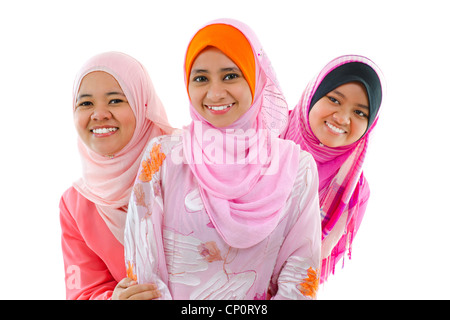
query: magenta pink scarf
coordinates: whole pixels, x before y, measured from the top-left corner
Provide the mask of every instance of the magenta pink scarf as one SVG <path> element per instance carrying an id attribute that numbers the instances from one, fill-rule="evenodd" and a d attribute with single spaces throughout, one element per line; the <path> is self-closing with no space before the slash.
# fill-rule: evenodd
<path id="1" fill-rule="evenodd" d="M 86 62 L 76 76 L 73 89 L 73 109 L 75 110 L 77 96 L 82 79 L 89 73 L 96 71 L 103 71 L 111 75 L 116 79 L 123 91 L 136 118 L 136 129 L 129 143 L 118 153 L 112 158 L 97 154 L 91 150 L 78 138 L 78 145 L 82 163 L 82 178 L 74 183 L 74 187 L 85 197 L 96 204 L 99 213 L 111 231 L 118 240 L 123 244 L 123 231 L 126 219 L 126 212 L 129 199 L 135 178 L 139 168 L 141 159 L 146 145 L 151 138 L 167 133 L 171 133 L 173 129 L 169 124 L 164 108 L 155 91 L 149 75 L 143 66 L 135 59 L 125 54 L 117 52 L 107 52 L 93 57 Z"/>
<path id="2" fill-rule="evenodd" d="M 241 22 L 227 19 L 210 22 L 230 25 L 242 32 L 252 46 L 256 64 L 256 79 L 255 94 L 252 106 L 241 118 L 227 128 L 216 128 L 199 115 L 190 103 L 190 111 L 193 122 L 183 131 L 183 147 L 185 159 L 198 181 L 200 193 L 211 221 L 221 236 L 230 246 L 238 248 L 248 248 L 260 242 L 272 232 L 282 217 L 281 213 L 292 188 L 299 164 L 299 153 L 293 144 L 277 138 L 279 134 L 287 126 L 288 108 L 269 61 L 253 31 Z M 212 134 L 216 139 L 211 139 Z"/>
<path id="3" fill-rule="evenodd" d="M 324 263 L 327 264 L 331 261 L 335 262 L 335 257 L 338 253 L 332 250 L 333 248 L 324 247 L 325 240 L 342 216 L 346 217 L 345 227 L 337 238 L 338 241 L 344 235 L 350 253 L 353 239 L 355 225 L 352 219 L 355 207 L 349 204 L 350 199 L 357 199 L 359 194 L 358 182 L 361 177 L 363 164 L 371 134 L 378 120 L 378 112 L 374 121 L 360 140 L 348 146 L 333 148 L 322 145 L 312 132 L 309 122 L 309 114 L 311 99 L 324 78 L 330 72 L 341 65 L 353 62 L 363 63 L 371 67 L 377 74 L 383 87 L 383 76 L 378 67 L 370 60 L 362 56 L 348 55 L 336 58 L 327 64 L 322 70 L 308 85 L 304 91 L 300 101 L 290 114 L 287 130 L 280 136 L 298 143 L 304 149 L 312 154 L 317 163 L 319 175 L 319 196 L 321 208 L 323 252 L 331 252 Z M 327 265 L 326 268 L 335 268 Z"/>

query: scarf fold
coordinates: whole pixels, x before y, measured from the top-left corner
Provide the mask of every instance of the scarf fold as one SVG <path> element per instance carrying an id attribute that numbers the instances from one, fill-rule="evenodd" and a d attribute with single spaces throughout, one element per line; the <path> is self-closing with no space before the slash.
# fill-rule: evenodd
<path id="1" fill-rule="evenodd" d="M 129 143 L 112 158 L 106 157 L 91 150 L 78 137 L 78 144 L 82 165 L 82 177 L 74 183 L 75 189 L 86 198 L 96 204 L 99 213 L 110 230 L 119 241 L 123 244 L 123 231 L 126 219 L 127 205 L 145 147 L 151 138 L 161 135 L 171 133 L 173 129 L 168 122 L 164 108 L 154 89 L 152 82 L 145 68 L 135 59 L 125 54 L 118 52 L 108 52 L 94 56 L 85 63 L 76 76 L 73 89 L 73 110 L 75 110 L 77 96 L 81 82 L 86 75 L 95 71 L 103 71 L 113 76 L 119 84 L 127 99 L 136 119 L 136 126 L 135 131 Z"/>
<path id="2" fill-rule="evenodd" d="M 223 52 L 238 65 L 246 78 L 253 78 L 248 66 L 253 64 L 244 62 L 235 56 L 239 54 L 228 48 L 227 38 L 220 36 L 225 32 L 201 32 L 206 28 L 213 28 L 219 24 L 222 30 L 229 28 L 234 33 L 239 30 L 241 37 L 240 41 L 247 41 L 251 48 L 251 57 L 254 61 L 254 76 L 253 101 L 249 110 L 231 125 L 225 128 L 217 128 L 207 121 L 190 105 L 190 111 L 193 122 L 183 130 L 183 147 L 185 160 L 197 179 L 201 196 L 211 221 L 221 236 L 230 246 L 238 248 L 248 248 L 258 243 L 268 236 L 279 223 L 285 203 L 290 194 L 298 170 L 299 160 L 299 153 L 295 145 L 279 139 L 278 135 L 286 127 L 288 112 L 287 104 L 279 87 L 270 63 L 253 31 L 246 25 L 238 21 L 227 19 L 222 19 L 211 22 L 197 32 L 190 43 L 202 43 L 203 48 L 210 46 L 216 47 Z M 190 66 L 202 49 L 197 49 L 192 59 L 192 46 L 188 46 L 185 63 L 185 80 L 188 87 Z M 247 81 L 251 87 L 251 81 Z"/>
<path id="3" fill-rule="evenodd" d="M 359 182 L 362 175 L 362 167 L 369 143 L 370 136 L 378 120 L 384 78 L 380 70 L 372 61 L 365 57 L 354 55 L 345 55 L 337 58 L 328 63 L 317 76 L 310 81 L 296 107 L 290 113 L 288 127 L 281 137 L 291 140 L 300 145 L 302 149 L 311 153 L 316 161 L 319 174 L 319 197 L 321 209 L 322 229 L 322 252 L 327 253 L 322 268 L 322 276 L 325 280 L 337 261 L 337 257 L 341 254 L 337 248 L 337 242 L 345 241 L 350 257 L 355 225 L 353 217 L 358 210 Z M 321 144 L 312 132 L 309 122 L 309 111 L 319 99 L 342 84 L 359 80 L 364 86 L 368 94 L 371 114 L 369 118 L 369 125 L 364 135 L 358 141 L 346 146 L 332 148 Z M 334 235 L 333 240 L 326 238 L 335 227 L 339 229 L 338 236 Z M 351 64 L 352 68 L 347 67 Z"/>

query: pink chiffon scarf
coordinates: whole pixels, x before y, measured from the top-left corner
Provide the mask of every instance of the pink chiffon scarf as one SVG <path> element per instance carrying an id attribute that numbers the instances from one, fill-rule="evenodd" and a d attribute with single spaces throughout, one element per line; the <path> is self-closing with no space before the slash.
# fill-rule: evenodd
<path id="1" fill-rule="evenodd" d="M 170 134 L 173 130 L 168 121 L 163 105 L 156 93 L 150 78 L 144 66 L 132 57 L 119 52 L 108 52 L 94 56 L 85 63 L 76 76 L 73 88 L 73 110 L 75 110 L 77 96 L 82 79 L 88 74 L 95 71 L 102 71 L 111 75 L 116 79 L 128 100 L 136 118 L 136 126 L 134 134 L 128 144 L 112 158 L 98 154 L 91 150 L 78 137 L 78 144 L 82 165 L 82 177 L 74 183 L 75 189 L 86 198 L 96 204 L 97 210 L 115 237 L 122 243 L 128 202 L 146 144 L 151 138 L 165 134 Z"/>
<path id="2" fill-rule="evenodd" d="M 371 67 L 377 74 L 380 80 L 382 88 L 384 88 L 384 78 L 380 69 L 372 61 L 365 57 L 356 55 L 347 55 L 336 58 L 327 64 L 318 75 L 312 79 L 304 91 L 299 102 L 290 114 L 288 128 L 280 137 L 291 140 L 300 145 L 302 149 L 311 153 L 317 164 L 319 176 L 319 197 L 321 209 L 322 229 L 322 243 L 326 239 L 338 222 L 341 216 L 346 217 L 346 223 L 338 239 L 345 235 L 348 250 L 351 255 L 351 246 L 355 229 L 355 225 L 352 217 L 358 207 L 353 205 L 358 202 L 359 189 L 358 184 L 362 174 L 362 168 L 371 135 L 378 121 L 379 109 L 374 121 L 363 137 L 351 145 L 333 148 L 321 144 L 311 130 L 309 122 L 309 114 L 311 99 L 324 78 L 329 72 L 342 65 L 353 62 L 363 63 Z M 339 253 L 323 246 L 322 251 L 331 253 L 325 262 L 336 261 L 336 257 Z M 334 266 L 325 266 L 325 268 L 334 268 Z"/>
<path id="3" fill-rule="evenodd" d="M 185 160 L 197 179 L 201 196 L 208 214 L 217 231 L 230 246 L 238 248 L 248 248 L 260 242 L 272 232 L 282 217 L 282 210 L 291 192 L 299 165 L 299 152 L 294 144 L 277 138 L 279 134 L 287 125 L 288 107 L 277 81 L 269 60 L 252 30 L 241 22 L 228 19 L 219 19 L 208 24 L 224 24 L 232 26 L 242 32 L 252 46 L 256 69 L 256 77 L 255 94 L 251 108 L 233 124 L 225 128 L 216 128 L 202 117 L 190 103 L 190 112 L 193 122 L 183 130 L 183 147 Z M 208 150 L 214 150 L 222 152 L 208 152 Z M 215 138 L 211 140 L 211 131 Z M 185 75 L 186 82 L 189 76 Z"/>

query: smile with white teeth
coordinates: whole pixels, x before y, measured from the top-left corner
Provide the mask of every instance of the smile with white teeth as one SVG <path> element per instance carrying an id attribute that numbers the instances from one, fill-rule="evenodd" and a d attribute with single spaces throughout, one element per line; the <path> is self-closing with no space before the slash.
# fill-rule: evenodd
<path id="1" fill-rule="evenodd" d="M 231 107 L 233 104 L 232 102 L 231 104 L 220 106 L 212 106 L 206 105 L 207 108 L 211 110 L 218 111 L 224 110 Z"/>
<path id="2" fill-rule="evenodd" d="M 90 130 L 95 134 L 103 134 L 117 131 L 119 129 L 116 127 L 111 127 L 109 128 L 102 128 Z"/>
<path id="3" fill-rule="evenodd" d="M 328 122 L 325 122 L 325 123 L 332 131 L 337 133 L 340 134 L 346 133 L 346 131 L 339 128 L 333 125 Z"/>

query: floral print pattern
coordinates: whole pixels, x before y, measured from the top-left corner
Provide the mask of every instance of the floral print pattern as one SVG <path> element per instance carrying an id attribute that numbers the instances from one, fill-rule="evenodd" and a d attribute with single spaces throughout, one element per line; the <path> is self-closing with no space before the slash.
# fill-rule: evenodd
<path id="1" fill-rule="evenodd" d="M 318 269 L 314 270 L 311 266 L 307 271 L 307 275 L 297 287 L 300 292 L 305 296 L 307 297 L 316 298 L 316 294 L 319 287 L 319 278 L 317 270 Z"/>
<path id="2" fill-rule="evenodd" d="M 136 205 L 145 207 L 146 206 L 145 199 L 145 192 L 144 192 L 142 184 L 137 184 L 133 187 L 133 191 L 135 198 Z"/>
<path id="3" fill-rule="evenodd" d="M 175 148 L 178 156 L 182 140 L 177 141 L 176 136 L 162 136 L 153 140 L 149 145 L 134 187 L 128 208 L 126 234 L 124 245 L 127 277 L 141 283 L 156 283 L 163 299 L 311 299 L 316 297 L 320 259 L 320 218 L 316 188 L 309 188 L 308 169 L 299 170 L 291 197 L 286 201 L 285 216 L 290 219 L 282 219 L 270 236 L 253 247 L 245 248 L 232 247 L 222 238 L 206 210 L 196 180 L 188 166 L 174 162 L 171 154 Z M 310 200 L 299 202 L 299 198 L 304 196 L 305 192 L 309 192 L 306 197 Z"/>
<path id="4" fill-rule="evenodd" d="M 160 151 L 161 145 L 155 143 L 152 148 L 150 153 L 150 157 L 143 161 L 142 164 L 141 172 L 139 176 L 139 180 L 143 182 L 147 182 L 151 181 L 154 174 L 158 172 L 162 164 L 166 157 L 166 155 Z"/>
<path id="5" fill-rule="evenodd" d="M 223 260 L 222 256 L 221 258 L 221 253 L 219 249 L 214 241 L 208 241 L 210 242 L 203 243 L 198 246 L 198 249 L 201 256 L 208 262 L 219 261 Z"/>
<path id="6" fill-rule="evenodd" d="M 126 273 L 128 278 L 132 280 L 137 281 L 137 276 L 138 275 L 134 274 L 133 269 L 133 262 L 132 264 L 129 260 L 127 263 L 127 268 Z"/>

